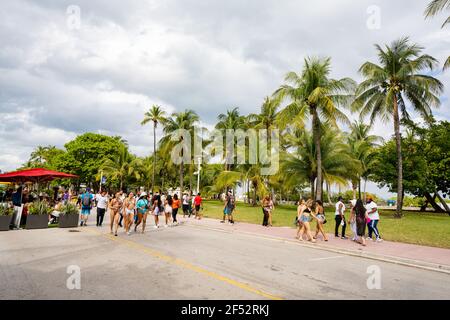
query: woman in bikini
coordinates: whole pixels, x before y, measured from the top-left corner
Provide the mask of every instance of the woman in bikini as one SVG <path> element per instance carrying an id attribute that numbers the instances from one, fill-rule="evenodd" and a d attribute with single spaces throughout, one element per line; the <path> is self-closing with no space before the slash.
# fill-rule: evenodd
<path id="1" fill-rule="evenodd" d="M 315 210 L 315 214 L 317 221 L 316 232 L 314 238 L 316 240 L 319 233 L 321 233 L 324 241 L 328 242 L 328 239 L 324 230 L 323 226 L 326 220 L 323 205 L 323 203 L 319 200 L 316 201 Z"/>
<path id="2" fill-rule="evenodd" d="M 169 194 L 165 200 L 164 206 L 165 220 L 165 227 L 169 227 L 167 226 L 171 223 L 172 213 L 173 209 L 172 208 L 173 201 L 171 196 Z"/>
<path id="3" fill-rule="evenodd" d="M 136 205 L 136 201 L 134 197 L 134 194 L 131 192 L 124 202 L 124 213 L 123 211 L 124 220 L 125 232 L 129 235 L 131 234 L 130 229 L 133 223 L 134 216 Z"/>
<path id="4" fill-rule="evenodd" d="M 113 235 L 117 236 L 118 226 L 119 224 L 120 212 L 122 208 L 123 204 L 119 193 L 116 193 L 115 198 L 111 200 L 110 207 L 110 224 L 111 234 L 115 234 Z M 113 231 L 113 226 L 115 229 L 114 233 Z"/>
<path id="5" fill-rule="evenodd" d="M 313 215 L 312 208 L 313 200 L 309 199 L 304 205 L 300 205 L 298 208 L 298 220 L 301 222 L 301 226 L 299 230 L 298 229 L 297 238 L 298 240 L 303 241 L 303 234 L 306 232 L 309 241 L 313 243 L 317 242 L 313 238 L 311 233 L 311 229 L 310 225 L 311 217 L 312 215 L 315 219 L 316 217 L 314 213 Z"/>

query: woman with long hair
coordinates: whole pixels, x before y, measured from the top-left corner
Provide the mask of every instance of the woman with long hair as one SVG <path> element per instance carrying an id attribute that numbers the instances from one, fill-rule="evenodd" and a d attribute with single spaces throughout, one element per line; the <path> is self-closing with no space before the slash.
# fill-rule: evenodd
<path id="1" fill-rule="evenodd" d="M 303 234 L 306 232 L 309 241 L 313 243 L 317 242 L 316 241 L 313 237 L 311 233 L 311 229 L 310 225 L 311 217 L 312 215 L 315 219 L 316 218 L 312 211 L 313 200 L 309 199 L 304 205 L 300 205 L 298 208 L 298 219 L 302 224 L 299 230 L 298 229 L 297 238 L 298 240 L 303 241 Z"/>
<path id="2" fill-rule="evenodd" d="M 165 227 L 169 227 L 168 226 L 171 222 L 172 215 L 173 211 L 172 206 L 173 202 L 172 197 L 171 195 L 168 195 L 164 201 L 165 201 L 164 205 L 165 221 Z"/>
<path id="3" fill-rule="evenodd" d="M 269 226 L 270 208 L 270 198 L 271 197 L 267 196 L 263 199 L 262 203 L 263 217 L 263 226 L 267 227 Z"/>
<path id="4" fill-rule="evenodd" d="M 366 221 L 369 217 L 369 216 L 365 207 L 361 199 L 358 199 L 353 210 L 355 215 L 356 221 L 356 223 L 357 235 L 360 241 L 359 242 L 361 245 L 366 246 L 365 232 L 366 222 Z"/>
<path id="5" fill-rule="evenodd" d="M 328 242 L 328 239 L 323 226 L 326 222 L 326 219 L 323 205 L 322 201 L 318 200 L 315 203 L 315 214 L 317 222 L 316 228 L 316 232 L 314 238 L 315 239 L 317 239 L 318 234 L 321 233 L 324 241 Z"/>

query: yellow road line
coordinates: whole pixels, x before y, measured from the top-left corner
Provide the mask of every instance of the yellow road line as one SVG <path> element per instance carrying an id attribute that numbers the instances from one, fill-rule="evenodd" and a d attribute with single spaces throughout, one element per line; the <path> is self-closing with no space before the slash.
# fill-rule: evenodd
<path id="1" fill-rule="evenodd" d="M 178 266 L 188 269 L 207 276 L 220 281 L 227 283 L 231 285 L 252 293 L 256 294 L 265 298 L 273 300 L 283 300 L 283 298 L 270 294 L 258 289 L 252 287 L 246 284 L 226 277 L 213 272 L 194 265 L 186 261 L 181 259 L 168 256 L 160 252 L 135 242 L 121 238 L 106 234 L 86 228 L 86 230 L 94 234 L 100 235 L 108 239 L 118 242 L 127 246 L 145 253 L 153 257 Z"/>

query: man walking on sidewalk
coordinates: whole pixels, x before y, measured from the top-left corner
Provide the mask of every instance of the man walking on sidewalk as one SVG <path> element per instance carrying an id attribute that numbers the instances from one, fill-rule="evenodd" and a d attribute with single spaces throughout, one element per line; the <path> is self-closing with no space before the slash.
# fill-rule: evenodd
<path id="1" fill-rule="evenodd" d="M 346 227 L 346 222 L 344 213 L 345 211 L 345 206 L 343 202 L 343 198 L 340 196 L 337 203 L 336 204 L 335 219 L 336 223 L 335 228 L 335 237 L 339 237 L 339 226 L 342 226 L 342 234 L 341 239 L 348 239 L 345 235 Z"/>
<path id="2" fill-rule="evenodd" d="M 97 202 L 97 227 L 101 227 L 103 222 L 104 216 L 108 207 L 109 199 L 107 195 L 106 191 L 102 191 L 100 195 L 99 193 L 96 198 Z"/>

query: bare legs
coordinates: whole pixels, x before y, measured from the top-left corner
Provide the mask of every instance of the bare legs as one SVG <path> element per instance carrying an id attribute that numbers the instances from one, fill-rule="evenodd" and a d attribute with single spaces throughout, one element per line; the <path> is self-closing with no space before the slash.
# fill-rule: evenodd
<path id="1" fill-rule="evenodd" d="M 314 235 L 314 239 L 317 239 L 318 234 L 321 233 L 323 237 L 324 241 L 328 241 L 328 239 L 325 232 L 323 227 L 323 223 L 318 221 L 317 223 L 315 237 Z"/>
<path id="2" fill-rule="evenodd" d="M 315 243 L 316 242 L 313 238 L 311 232 L 310 223 L 308 222 L 303 222 L 302 226 L 300 229 L 298 233 L 298 237 L 297 238 L 301 241 L 303 241 L 303 235 L 306 231 L 307 238 L 308 236 L 308 241 Z"/>
<path id="3" fill-rule="evenodd" d="M 111 234 L 113 234 L 114 233 L 117 237 L 118 225 L 120 215 L 118 212 L 110 211 L 110 226 Z M 113 229 L 115 229 L 114 231 L 113 233 Z"/>

